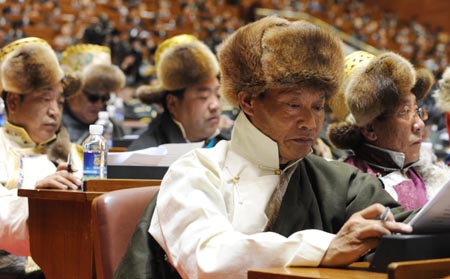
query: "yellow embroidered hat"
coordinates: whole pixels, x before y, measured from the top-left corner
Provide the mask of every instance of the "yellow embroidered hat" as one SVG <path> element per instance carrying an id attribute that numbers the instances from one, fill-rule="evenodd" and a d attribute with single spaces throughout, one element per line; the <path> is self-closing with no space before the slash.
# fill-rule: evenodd
<path id="1" fill-rule="evenodd" d="M 209 47 L 192 35 L 178 35 L 162 42 L 158 47 L 155 54 L 155 63 L 157 79 L 157 83 L 153 85 L 148 85 L 140 86 L 137 91 L 138 96 L 141 101 L 148 104 L 156 103 L 163 104 L 166 93 L 168 91 L 183 89 L 193 85 L 200 84 L 219 75 L 219 65 L 216 57 Z"/>
<path id="2" fill-rule="evenodd" d="M 177 35 L 170 38 L 162 42 L 157 48 L 155 52 L 155 66 L 159 64 L 160 58 L 162 54 L 163 53 L 167 50 L 178 45 L 196 41 L 198 41 L 198 40 L 195 36 L 188 34 L 180 34 L 182 35 Z"/>
<path id="3" fill-rule="evenodd" d="M 79 75 L 82 81 L 82 90 L 92 95 L 97 95 L 108 94 L 117 91 L 125 85 L 126 76 L 118 66 L 112 64 L 111 51 L 109 47 L 101 45 L 91 44 L 76 44 L 78 45 L 69 46 L 62 54 L 61 59 L 61 63 L 65 72 Z"/>
<path id="4" fill-rule="evenodd" d="M 111 51 L 109 47 L 100 45 L 90 44 L 79 44 L 70 46 L 63 51 L 61 55 L 61 63 L 63 67 L 66 72 L 76 71 L 80 71 L 89 65 L 94 64 L 111 64 Z"/>
<path id="5" fill-rule="evenodd" d="M 361 67 L 366 64 L 370 61 L 375 58 L 375 55 L 364 51 L 356 51 L 346 56 L 344 60 L 344 77 L 342 87 L 333 97 L 328 100 L 328 105 L 333 113 L 333 118 L 337 120 L 345 120 L 349 113 L 344 94 L 345 88 L 347 86 L 350 76 L 356 68 Z"/>
<path id="6" fill-rule="evenodd" d="M 63 82 L 64 74 L 59 64 L 56 54 L 49 44 L 45 40 L 35 37 L 29 37 L 17 40 L 3 47 L 0 51 L 0 69 L 1 89 L 7 92 L 19 94 L 27 94 L 58 83 Z"/>

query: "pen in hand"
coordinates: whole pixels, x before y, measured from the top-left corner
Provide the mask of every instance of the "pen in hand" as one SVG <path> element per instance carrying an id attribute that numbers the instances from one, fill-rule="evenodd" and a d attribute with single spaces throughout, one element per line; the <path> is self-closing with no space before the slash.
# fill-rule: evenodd
<path id="1" fill-rule="evenodd" d="M 67 165 L 67 170 L 70 174 L 71 173 L 73 172 L 72 165 L 71 153 L 68 154 Z"/>
<path id="2" fill-rule="evenodd" d="M 378 219 L 382 221 L 382 222 L 386 222 L 388 218 L 389 213 L 391 212 L 390 207 L 385 207 L 385 208 L 384 212 L 380 215 Z"/>

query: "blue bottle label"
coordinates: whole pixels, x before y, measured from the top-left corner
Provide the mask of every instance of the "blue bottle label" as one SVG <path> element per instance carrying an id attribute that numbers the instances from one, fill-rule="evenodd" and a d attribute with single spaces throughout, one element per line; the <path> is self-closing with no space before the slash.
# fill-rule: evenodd
<path id="1" fill-rule="evenodd" d="M 84 164 L 83 177 L 84 179 L 97 178 L 106 178 L 107 176 L 107 170 L 105 162 L 101 152 L 84 152 L 83 158 Z"/>

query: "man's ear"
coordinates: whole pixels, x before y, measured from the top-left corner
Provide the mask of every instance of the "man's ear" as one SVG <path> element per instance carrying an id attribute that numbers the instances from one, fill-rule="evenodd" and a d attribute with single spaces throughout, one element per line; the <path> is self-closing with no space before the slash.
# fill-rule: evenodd
<path id="1" fill-rule="evenodd" d="M 168 94 L 165 96 L 166 100 L 166 104 L 170 114 L 173 115 L 176 111 L 176 105 L 178 101 L 179 101 L 177 97 L 171 94 Z"/>
<path id="2" fill-rule="evenodd" d="M 370 124 L 368 124 L 360 129 L 361 130 L 361 134 L 369 141 L 372 142 L 377 140 L 377 136 L 374 128 L 372 123 Z"/>
<path id="3" fill-rule="evenodd" d="M 10 115 L 15 113 L 18 107 L 18 105 L 20 101 L 20 95 L 18 94 L 10 94 L 12 93 L 8 94 L 6 99 L 5 101 L 7 105 L 8 109 L 8 114 Z"/>
<path id="4" fill-rule="evenodd" d="M 253 105 L 254 99 L 253 95 L 251 93 L 243 92 L 242 91 L 238 93 L 238 98 L 240 107 L 242 111 L 244 111 L 245 114 L 252 116 L 254 113 L 254 109 Z"/>

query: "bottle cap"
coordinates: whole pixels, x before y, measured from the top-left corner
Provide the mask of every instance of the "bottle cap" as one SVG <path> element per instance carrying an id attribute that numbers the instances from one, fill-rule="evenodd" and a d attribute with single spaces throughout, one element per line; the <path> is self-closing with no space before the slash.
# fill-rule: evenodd
<path id="1" fill-rule="evenodd" d="M 109 117 L 109 113 L 106 111 L 99 111 L 98 114 L 98 118 L 101 119 L 108 119 Z"/>
<path id="2" fill-rule="evenodd" d="M 103 126 L 101 125 L 90 125 L 89 128 L 90 135 L 91 134 L 101 135 L 103 132 Z"/>

